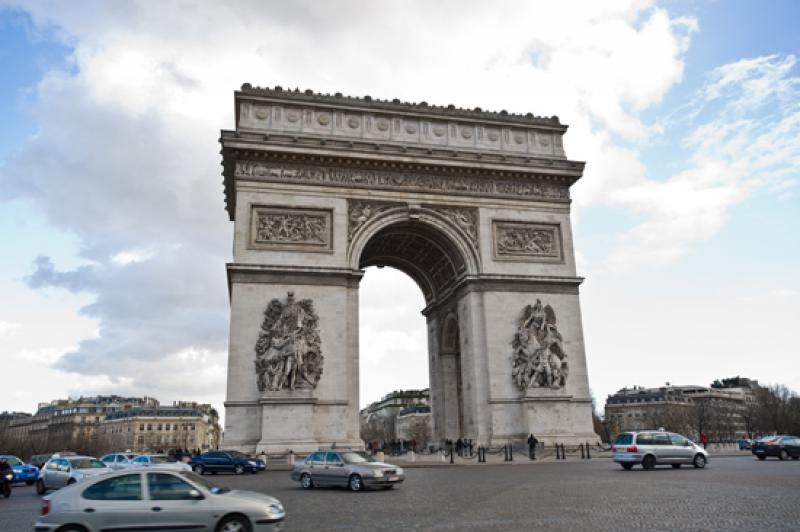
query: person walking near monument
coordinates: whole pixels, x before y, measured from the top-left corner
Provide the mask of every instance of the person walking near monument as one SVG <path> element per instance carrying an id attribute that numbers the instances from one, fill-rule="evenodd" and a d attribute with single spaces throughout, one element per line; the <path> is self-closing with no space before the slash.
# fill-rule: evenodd
<path id="1" fill-rule="evenodd" d="M 531 432 L 527 441 L 529 448 L 529 460 L 535 460 L 536 445 L 538 444 L 538 440 Z"/>
<path id="2" fill-rule="evenodd" d="M 700 442 L 702 445 L 705 450 L 707 447 L 708 442 L 708 438 L 706 434 L 705 433 L 701 431 L 699 437 Z"/>

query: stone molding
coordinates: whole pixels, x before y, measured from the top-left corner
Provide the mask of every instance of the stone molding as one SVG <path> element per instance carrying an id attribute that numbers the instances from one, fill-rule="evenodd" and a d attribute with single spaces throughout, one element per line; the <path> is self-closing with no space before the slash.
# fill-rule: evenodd
<path id="1" fill-rule="evenodd" d="M 250 231 L 247 248 L 278 251 L 333 252 L 333 236 L 332 209 L 299 208 L 253 204 L 251 208 Z"/>
<path id="2" fill-rule="evenodd" d="M 563 241 L 560 224 L 555 224 L 505 220 L 492 220 L 493 255 L 495 260 L 504 261 L 549 262 L 564 263 Z"/>
<path id="3" fill-rule="evenodd" d="M 238 98 L 242 99 L 246 96 L 255 97 L 266 97 L 273 101 L 297 102 L 323 104 L 327 106 L 333 105 L 341 107 L 345 106 L 397 112 L 444 116 L 463 119 L 500 121 L 505 123 L 512 122 L 530 125 L 548 126 L 554 128 L 566 130 L 566 126 L 561 125 L 557 116 L 546 117 L 536 116 L 531 113 L 523 114 L 508 113 L 504 110 L 497 112 L 485 111 L 480 108 L 468 109 L 458 108 L 453 105 L 441 106 L 428 104 L 427 102 L 402 102 L 398 99 L 376 99 L 369 96 L 358 97 L 341 95 L 341 93 L 329 94 L 316 93 L 311 90 L 284 90 L 279 85 L 273 88 L 265 87 L 254 87 L 249 83 L 244 83 L 236 94 Z"/>
<path id="4" fill-rule="evenodd" d="M 252 264 L 234 263 L 229 263 L 225 266 L 227 270 L 229 294 L 230 294 L 234 283 L 247 284 L 270 284 L 320 286 L 337 286 L 351 288 L 357 288 L 364 273 L 363 271 L 346 268 L 327 268 L 283 266 L 265 266 Z"/>

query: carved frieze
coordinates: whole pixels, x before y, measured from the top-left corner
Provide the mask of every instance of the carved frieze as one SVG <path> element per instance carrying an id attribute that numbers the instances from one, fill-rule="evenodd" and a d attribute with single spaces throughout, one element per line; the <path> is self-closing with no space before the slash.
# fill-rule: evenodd
<path id="1" fill-rule="evenodd" d="M 321 340 L 319 332 L 318 318 L 311 299 L 295 300 L 293 292 L 288 292 L 286 302 L 273 298 L 266 308 L 255 350 L 255 367 L 258 388 L 261 392 L 316 388 L 322 373 L 324 359 L 321 350 Z"/>
<path id="2" fill-rule="evenodd" d="M 543 305 L 538 298 L 535 304 L 525 306 L 518 320 L 517 330 L 512 341 L 512 380 L 520 391 L 537 387 L 558 389 L 565 386 L 569 370 L 563 338 L 557 328 L 555 310 L 549 305 Z"/>
<path id="3" fill-rule="evenodd" d="M 497 260 L 519 260 L 543 262 L 563 262 L 563 250 L 561 234 L 559 225 L 511 221 L 501 221 L 493 220 L 494 255 Z"/>
<path id="4" fill-rule="evenodd" d="M 478 208 L 461 207 L 439 206 L 427 205 L 425 206 L 443 215 L 447 218 L 455 225 L 470 237 L 473 243 L 477 243 L 478 237 Z"/>
<path id="5" fill-rule="evenodd" d="M 366 223 L 381 213 L 389 209 L 403 205 L 395 203 L 358 200 L 348 200 L 348 241 L 351 241 L 356 232 Z"/>
<path id="6" fill-rule="evenodd" d="M 365 169 L 276 164 L 272 163 L 241 160 L 236 162 L 235 173 L 236 178 L 255 178 L 260 180 L 283 183 L 308 184 L 352 188 L 379 189 L 439 193 L 485 197 L 516 198 L 530 198 L 554 201 L 569 201 L 569 188 L 565 185 L 525 181 L 494 179 L 483 177 L 447 176 L 406 172 L 400 172 Z"/>
<path id="7" fill-rule="evenodd" d="M 323 209 L 293 208 L 254 205 L 252 208 L 249 247 L 258 249 L 313 251 L 332 251 L 332 214 L 330 210 Z"/>

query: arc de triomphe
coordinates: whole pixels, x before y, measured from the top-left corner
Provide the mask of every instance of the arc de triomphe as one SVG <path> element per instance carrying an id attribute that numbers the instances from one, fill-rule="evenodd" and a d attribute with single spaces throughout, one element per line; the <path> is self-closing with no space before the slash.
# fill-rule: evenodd
<path id="1" fill-rule="evenodd" d="M 594 440 L 580 309 L 570 219 L 569 187 L 581 177 L 585 163 L 567 160 L 561 139 L 568 128 L 557 119 L 402 102 L 245 86 L 235 93 L 236 130 L 221 133 L 226 208 L 234 225 L 233 262 L 227 265 L 231 313 L 224 447 L 250 452 L 310 451 L 326 444 L 359 445 L 359 327 L 358 288 L 365 266 L 392 266 L 416 280 L 425 297 L 434 439 L 466 437 L 482 444 L 501 444 L 534 432 L 541 441 L 572 443 Z"/>

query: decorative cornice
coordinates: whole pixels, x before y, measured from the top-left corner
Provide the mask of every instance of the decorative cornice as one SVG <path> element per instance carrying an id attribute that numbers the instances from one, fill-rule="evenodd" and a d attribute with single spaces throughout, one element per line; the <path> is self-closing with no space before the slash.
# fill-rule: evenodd
<path id="1" fill-rule="evenodd" d="M 351 106 L 397 112 L 413 112 L 457 118 L 461 118 L 507 122 L 514 122 L 526 125 L 536 125 L 555 126 L 561 129 L 567 129 L 560 122 L 558 116 L 545 117 L 536 116 L 531 113 L 523 114 L 510 113 L 504 110 L 498 112 L 490 111 L 485 111 L 479 107 L 472 109 L 464 109 L 451 104 L 446 106 L 432 105 L 425 102 L 404 102 L 396 98 L 391 100 L 373 98 L 368 95 L 362 97 L 346 96 L 341 93 L 327 94 L 317 93 L 310 89 L 300 91 L 297 87 L 293 90 L 276 86 L 272 88 L 266 87 L 254 87 L 249 83 L 244 83 L 237 93 L 237 97 L 248 96 L 257 96 L 282 99 L 299 102 L 316 104 L 321 103 L 339 106 Z"/>

